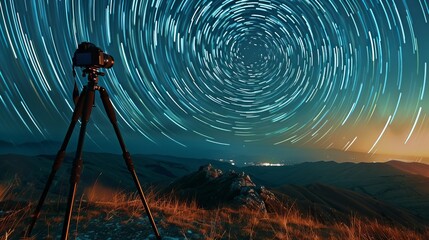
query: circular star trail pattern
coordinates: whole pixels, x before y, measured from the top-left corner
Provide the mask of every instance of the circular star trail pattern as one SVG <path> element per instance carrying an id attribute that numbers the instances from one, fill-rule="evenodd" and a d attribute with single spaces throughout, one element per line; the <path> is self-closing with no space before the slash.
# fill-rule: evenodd
<path id="1" fill-rule="evenodd" d="M 190 139 L 209 144 L 226 145 L 260 142 L 277 145 L 292 144 L 349 149 L 359 141 L 364 142 L 365 151 L 374 151 L 388 129 L 399 129 L 401 141 L 406 144 L 421 133 L 428 109 L 425 104 L 428 54 L 427 37 L 429 5 L 426 0 L 410 1 L 315 0 L 309 1 L 252 0 L 224 1 L 191 1 L 27 1 L 18 4 L 14 1 L 1 1 L 1 29 L 0 103 L 2 107 L 1 118 L 6 128 L 17 129 L 16 135 L 47 139 L 58 137 L 57 133 L 67 126 L 73 107 L 71 96 L 73 81 L 71 73 L 71 56 L 81 41 L 90 41 L 115 57 L 115 66 L 100 79 L 100 84 L 109 90 L 123 132 L 137 134 L 154 143 L 169 141 L 188 148 Z M 104 133 L 108 122 L 101 108 L 95 108 L 92 124 L 96 129 L 88 134 L 94 139 L 101 137 L 109 139 Z M 81 76 L 78 82 L 80 87 L 86 82 Z"/>

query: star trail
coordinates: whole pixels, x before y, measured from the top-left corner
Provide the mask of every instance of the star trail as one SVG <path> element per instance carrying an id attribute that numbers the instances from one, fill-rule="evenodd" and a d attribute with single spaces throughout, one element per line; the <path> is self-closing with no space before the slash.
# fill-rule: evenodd
<path id="1" fill-rule="evenodd" d="M 337 149 L 370 153 L 394 153 L 429 156 L 424 143 L 429 141 L 427 90 L 427 76 L 429 57 L 428 32 L 429 2 L 425 0 L 311 0 L 231 0 L 217 1 L 189 0 L 81 1 L 77 0 L 47 1 L 22 1 L 6 0 L 0 2 L 0 114 L 2 139 L 14 142 L 53 140 L 61 141 L 70 120 L 74 105 L 71 95 L 74 83 L 71 58 L 79 43 L 85 41 L 93 43 L 115 58 L 115 65 L 110 69 L 101 69 L 107 74 L 98 82 L 108 90 L 126 141 L 139 148 L 173 146 L 188 152 L 197 149 L 218 149 L 225 152 L 244 151 L 251 146 L 270 146 L 277 149 L 295 147 L 326 149 Z M 117 144 L 100 102 L 97 98 L 87 134 L 91 142 L 102 148 L 105 141 Z M 87 82 L 78 68 L 77 82 L 80 89 Z"/>

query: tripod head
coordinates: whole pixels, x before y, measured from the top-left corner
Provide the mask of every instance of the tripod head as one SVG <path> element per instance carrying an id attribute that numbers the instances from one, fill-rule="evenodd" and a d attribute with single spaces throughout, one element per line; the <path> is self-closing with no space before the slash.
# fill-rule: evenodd
<path id="1" fill-rule="evenodd" d="M 98 76 L 105 76 L 105 73 L 103 72 L 99 72 L 99 68 L 95 67 L 88 67 L 84 69 L 83 70 L 82 75 L 83 77 L 87 76 L 88 80 L 88 83 L 93 83 L 95 86 L 98 82 Z"/>

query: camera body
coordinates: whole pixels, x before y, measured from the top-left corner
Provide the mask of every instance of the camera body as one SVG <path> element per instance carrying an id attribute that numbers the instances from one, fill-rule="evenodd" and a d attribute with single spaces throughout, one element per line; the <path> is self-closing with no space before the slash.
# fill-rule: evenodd
<path id="1" fill-rule="evenodd" d="M 110 68 L 114 65 L 114 60 L 112 56 L 105 53 L 99 48 L 93 44 L 88 42 L 83 42 L 79 44 L 77 51 L 76 50 L 72 59 L 74 66 L 88 68 Z"/>

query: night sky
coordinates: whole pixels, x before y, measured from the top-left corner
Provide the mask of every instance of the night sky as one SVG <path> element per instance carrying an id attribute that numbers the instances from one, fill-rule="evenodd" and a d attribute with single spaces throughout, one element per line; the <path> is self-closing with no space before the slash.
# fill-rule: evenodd
<path id="1" fill-rule="evenodd" d="M 74 81 L 72 70 L 72 57 L 80 42 L 87 41 L 93 43 L 115 58 L 115 65 L 110 69 L 100 69 L 107 74 L 99 79 L 99 84 L 107 89 L 117 113 L 119 125 L 127 145 L 133 153 L 191 154 L 196 156 L 233 158 L 239 155 L 281 155 L 295 149 L 335 149 L 360 152 L 429 156 L 429 113 L 427 77 L 429 57 L 429 0 L 239 0 L 233 1 L 171 0 L 101 1 L 35 0 L 31 1 L 1 0 L 0 5 L 0 139 L 16 143 L 50 140 L 61 142 L 68 127 L 74 106 L 72 96 Z M 114 133 L 98 96 L 85 139 L 85 151 L 121 152 Z M 78 67 L 76 80 L 80 90 L 87 81 Z M 76 151 L 73 141 L 67 151 Z M 73 139 L 77 138 L 78 124 Z"/>

